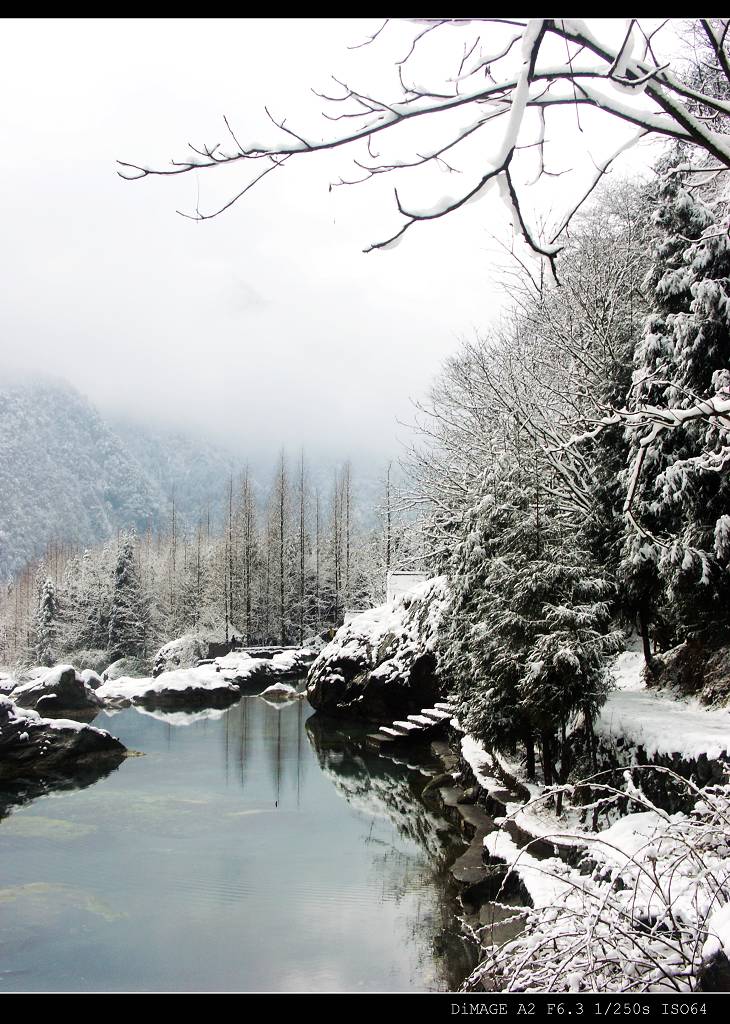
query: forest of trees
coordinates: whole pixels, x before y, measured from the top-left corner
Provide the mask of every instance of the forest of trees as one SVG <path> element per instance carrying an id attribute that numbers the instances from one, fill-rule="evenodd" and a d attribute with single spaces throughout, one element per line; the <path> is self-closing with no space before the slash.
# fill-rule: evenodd
<path id="1" fill-rule="evenodd" d="M 399 512 L 390 463 L 384 473 L 376 508 L 364 507 L 349 460 L 336 469 L 328 489 L 315 485 L 303 453 L 291 464 L 282 451 L 267 492 L 246 470 L 229 480 L 222 520 L 213 521 L 208 507 L 192 525 L 179 515 L 172 497 L 167 530 L 138 535 L 134 530 L 120 530 L 115 538 L 85 550 L 53 541 L 43 556 L 7 582 L 0 597 L 0 664 L 50 664 L 63 659 L 83 663 L 129 656 L 147 658 L 166 641 L 190 632 L 211 639 L 239 638 L 246 644 L 301 644 L 313 635 L 330 632 L 342 623 L 345 610 L 369 607 L 383 601 L 388 570 L 409 565 L 419 556 L 419 537 L 410 518 Z"/>
<path id="2" fill-rule="evenodd" d="M 486 336 L 466 343 L 450 360 L 421 410 L 422 442 L 410 453 L 415 496 L 431 501 L 423 523 L 433 570 L 447 573 L 455 591 L 441 653 L 450 680 L 459 688 L 466 727 L 498 750 L 522 748 L 532 775 L 537 747 L 546 783 L 565 782 L 575 768 L 565 732 L 580 712 L 586 725 L 586 757 L 592 756 L 591 723 L 607 694 L 609 658 L 624 646 L 626 628 L 640 635 L 649 673 L 655 669 L 655 654 L 694 638 L 709 646 L 730 641 L 730 418 L 721 411 L 730 408 L 730 250 L 727 227 L 730 205 L 721 175 L 686 170 L 687 155 L 680 147 L 663 159 L 648 181 L 607 184 L 575 222 L 560 261 L 561 285 L 538 278 L 521 265 L 508 275 L 515 302 L 500 324 Z"/>
<path id="3" fill-rule="evenodd" d="M 515 242 L 503 282 L 512 302 L 486 335 L 461 344 L 420 407 L 420 439 L 408 456 L 410 492 L 398 506 L 419 511 L 420 541 L 411 529 L 407 546 L 393 525 L 389 480 L 381 529 L 369 533 L 358 526 L 349 465 L 340 468 L 327 495 L 309 487 L 303 460 L 291 467 L 281 456 L 267 500 L 261 507 L 247 474 L 230 483 L 225 520 L 215 532 L 202 520 L 194 530 L 180 530 L 173 506 L 167 535 L 121 538 L 101 549 L 28 568 L 1 599 L 4 657 L 47 657 L 56 647 L 149 651 L 153 642 L 195 629 L 239 634 L 249 641 L 296 642 L 341 622 L 343 610 L 381 600 L 386 568 L 421 543 L 419 565 L 449 577 L 454 596 L 441 646 L 443 672 L 460 694 L 466 728 L 498 749 L 522 745 L 530 773 L 539 759 L 546 782 L 564 781 L 574 768 L 565 735 L 579 713 L 585 724 L 586 756 L 592 757 L 592 721 L 610 685 L 607 667 L 630 626 L 641 638 L 648 671 L 655 671 L 655 654 L 693 638 L 709 643 L 727 641 L 730 612 L 730 191 L 730 66 L 727 22 L 718 19 L 689 22 L 671 42 L 683 52 L 658 56 L 657 32 L 631 18 L 621 43 L 603 44 L 582 21 L 488 19 L 494 42 L 481 23 L 446 19 L 419 24 L 398 70 L 399 96 L 381 101 L 353 88 L 321 99 L 338 111 L 332 136 L 321 139 L 275 122 L 279 141 L 266 146 L 232 142 L 191 148 L 192 156 L 165 169 L 122 163 L 123 177 L 199 172 L 226 163 L 261 171 L 220 213 L 244 195 L 269 170 L 324 149 L 362 148 L 359 180 L 426 167 L 464 171 L 465 192 L 419 212 L 395 194 L 402 228 L 375 248 L 388 247 L 417 223 L 456 213 L 494 181 L 512 216 Z M 594 179 L 551 229 L 528 223 L 518 166 L 546 180 L 546 120 L 567 105 L 612 117 L 664 142 L 662 154 L 640 181 L 606 176 L 614 157 L 598 162 Z M 380 139 L 396 137 L 400 123 L 416 117 L 425 132 L 447 112 L 467 109 L 475 116 L 434 146 L 379 158 Z M 457 51 L 439 65 L 424 54 L 432 84 L 415 86 L 408 74 L 423 47 L 445 34 Z M 485 168 L 472 139 L 492 130 L 495 155 Z"/>

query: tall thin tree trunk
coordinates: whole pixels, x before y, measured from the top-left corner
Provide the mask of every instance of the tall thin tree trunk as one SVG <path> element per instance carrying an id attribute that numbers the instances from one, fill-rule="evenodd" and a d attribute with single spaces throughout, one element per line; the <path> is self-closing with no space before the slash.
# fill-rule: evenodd
<path id="1" fill-rule="evenodd" d="M 302 449 L 300 461 L 299 500 L 299 644 L 303 647 L 304 637 L 305 607 L 305 480 L 304 452 Z"/>

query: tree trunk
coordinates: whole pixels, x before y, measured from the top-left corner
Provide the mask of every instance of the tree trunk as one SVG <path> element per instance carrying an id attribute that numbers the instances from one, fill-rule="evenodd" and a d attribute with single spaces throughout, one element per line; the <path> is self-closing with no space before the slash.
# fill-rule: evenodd
<path id="1" fill-rule="evenodd" d="M 528 779 L 533 780 L 536 774 L 535 751 L 535 743 L 532 733 L 527 733 L 524 738 L 524 742 L 526 757 L 526 773 Z"/>
<path id="2" fill-rule="evenodd" d="M 654 661 L 651 653 L 648 626 L 648 617 L 645 604 L 643 601 L 639 606 L 638 615 L 638 620 L 639 630 L 642 641 L 642 646 L 645 663 L 650 672 L 654 673 Z"/>
<path id="3" fill-rule="evenodd" d="M 553 785 L 553 767 L 552 738 L 550 732 L 543 732 L 541 735 L 541 743 L 544 781 L 547 786 Z"/>

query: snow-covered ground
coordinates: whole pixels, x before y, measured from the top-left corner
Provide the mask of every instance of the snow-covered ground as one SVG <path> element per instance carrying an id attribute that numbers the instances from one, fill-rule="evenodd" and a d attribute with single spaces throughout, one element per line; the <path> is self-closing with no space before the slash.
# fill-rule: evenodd
<path id="1" fill-rule="evenodd" d="M 727 709 L 713 710 L 705 708 L 696 701 L 679 701 L 646 691 L 618 691 L 610 695 L 595 725 L 597 735 L 614 738 L 621 737 L 633 746 L 642 746 L 649 758 L 659 754 L 678 754 L 688 759 L 697 759 L 703 752 L 710 760 L 730 751 L 730 713 Z"/>
<path id="2" fill-rule="evenodd" d="M 524 934 L 501 948 L 493 948 L 485 964 L 514 989 L 529 991 L 591 990 L 607 991 L 666 990 L 685 991 L 694 987 L 699 971 L 721 951 L 730 954 L 730 908 L 725 895 L 730 877 L 730 786 L 707 789 L 692 815 L 667 813 L 652 805 L 626 773 L 625 784 L 639 810 L 620 818 L 596 834 L 579 823 L 575 808 L 558 820 L 540 798 L 542 788 L 518 779 L 531 792 L 529 804 L 507 803 L 507 816 L 498 825 L 509 819 L 530 837 L 584 848 L 584 865 L 573 868 L 558 857 L 536 856 L 502 827 L 484 838 L 487 852 L 506 864 L 518 875 L 532 902 Z M 613 667 L 615 684 L 594 728 L 603 739 L 622 739 L 625 754 L 641 744 L 647 755 L 680 753 L 685 759 L 718 758 L 730 749 L 730 711 L 705 708 L 695 700 L 677 699 L 670 694 L 646 690 L 641 652 L 629 649 L 618 656 Z M 505 788 L 500 780 L 500 761 L 471 736 L 462 737 L 462 753 L 481 786 L 492 791 Z M 519 778 L 520 766 L 501 760 L 509 772 Z"/>
<path id="3" fill-rule="evenodd" d="M 629 650 L 618 655 L 613 667 L 616 689 L 611 692 L 594 726 L 597 735 L 613 739 L 621 738 L 632 747 L 642 746 L 646 754 L 650 758 L 658 754 L 679 754 L 688 760 L 697 759 L 703 752 L 710 760 L 730 751 L 730 709 L 708 709 L 695 698 L 677 699 L 667 694 L 647 689 L 643 673 L 644 665 L 642 653 Z"/>

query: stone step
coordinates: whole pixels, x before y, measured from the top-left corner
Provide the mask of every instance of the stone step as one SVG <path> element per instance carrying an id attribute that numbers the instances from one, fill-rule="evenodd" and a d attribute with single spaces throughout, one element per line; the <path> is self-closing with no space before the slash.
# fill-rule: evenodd
<path id="1" fill-rule="evenodd" d="M 413 731 L 420 731 L 420 726 L 414 722 L 400 720 L 392 721 L 392 727 L 404 730 L 406 734 Z"/>
<path id="2" fill-rule="evenodd" d="M 408 733 L 388 726 L 382 726 L 379 728 L 379 732 L 391 737 L 392 739 L 398 738 L 402 738 Z"/>
<path id="3" fill-rule="evenodd" d="M 436 723 L 435 721 L 421 714 L 413 714 L 408 716 L 408 721 L 414 723 L 422 727 L 433 727 Z"/>
<path id="4" fill-rule="evenodd" d="M 434 709 L 442 710 L 451 714 L 455 713 L 456 709 L 456 705 L 446 702 L 434 702 Z"/>
<path id="5" fill-rule="evenodd" d="M 387 735 L 383 733 L 375 733 L 366 735 L 366 742 L 371 746 L 378 748 L 389 745 L 394 742 L 395 737 L 391 735 Z"/>
<path id="6" fill-rule="evenodd" d="M 423 709 L 420 713 L 424 716 L 431 718 L 436 722 L 439 722 L 447 720 L 452 717 L 452 713 L 435 708 L 429 708 L 427 709 Z"/>
<path id="7" fill-rule="evenodd" d="M 397 733 L 399 738 L 405 738 L 412 735 L 411 731 L 406 729 L 402 727 L 396 723 L 391 723 L 389 726 L 381 727 L 380 728 L 390 729 Z"/>

